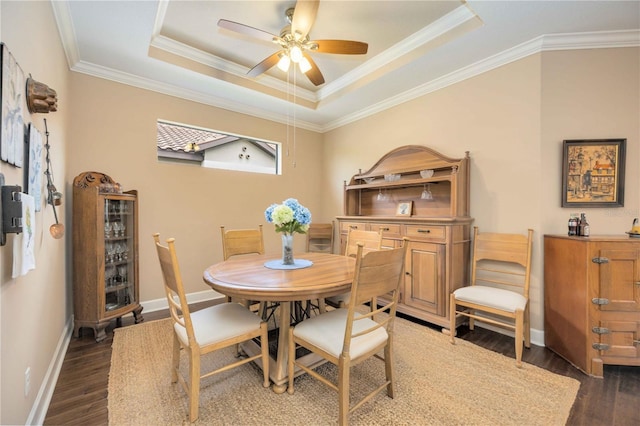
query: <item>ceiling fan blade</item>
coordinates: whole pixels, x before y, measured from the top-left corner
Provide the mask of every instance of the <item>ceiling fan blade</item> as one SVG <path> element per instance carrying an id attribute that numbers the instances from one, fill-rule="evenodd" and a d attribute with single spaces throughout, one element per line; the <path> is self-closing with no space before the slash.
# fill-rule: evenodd
<path id="1" fill-rule="evenodd" d="M 291 23 L 291 34 L 299 33 L 302 40 L 309 32 L 314 23 L 319 5 L 319 0 L 313 0 L 309 1 L 305 0 L 299 0 L 296 4 Z"/>
<path id="2" fill-rule="evenodd" d="M 265 72 L 277 64 L 279 60 L 279 56 L 283 51 L 281 50 L 271 55 L 252 68 L 247 74 L 247 75 L 251 77 L 255 77 Z"/>
<path id="3" fill-rule="evenodd" d="M 249 36 L 267 41 L 272 42 L 279 37 L 265 31 L 239 23 L 223 19 L 218 20 L 218 26 L 225 29 Z"/>
<path id="4" fill-rule="evenodd" d="M 317 49 L 313 49 L 313 51 L 322 53 L 343 54 L 366 54 L 368 50 L 368 44 L 363 42 L 344 40 L 314 40 L 309 43 L 318 45 Z"/>
<path id="5" fill-rule="evenodd" d="M 311 65 L 311 69 L 304 74 L 309 78 L 309 79 L 315 86 L 319 86 L 325 82 L 324 78 L 317 65 L 309 55 L 305 53 L 303 56 L 308 60 L 310 65 Z"/>

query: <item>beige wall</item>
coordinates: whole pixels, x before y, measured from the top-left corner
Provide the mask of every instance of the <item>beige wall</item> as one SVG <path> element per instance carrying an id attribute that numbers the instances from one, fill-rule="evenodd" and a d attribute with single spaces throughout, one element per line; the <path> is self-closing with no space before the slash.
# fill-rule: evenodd
<path id="1" fill-rule="evenodd" d="M 35 409 L 37 390 L 48 390 L 47 373 L 55 360 L 56 346 L 65 333 L 65 324 L 72 314 L 70 282 L 71 238 L 72 179 L 80 172 L 91 170 L 106 172 L 127 189 L 137 189 L 140 194 L 140 295 L 143 303 L 162 298 L 161 279 L 150 235 L 158 230 L 165 237 L 175 236 L 188 292 L 208 291 L 201 278 L 204 267 L 221 259 L 219 226 L 238 227 L 264 225 L 267 251 L 278 252 L 280 245 L 272 227 L 264 222 L 263 211 L 270 204 L 294 196 L 311 209 L 315 221 L 326 221 L 342 213 L 342 184 L 360 169 L 367 169 L 384 154 L 399 145 L 425 144 L 450 157 L 460 157 L 471 151 L 471 213 L 480 228 L 512 233 L 532 226 L 536 233 L 532 298 L 533 329 L 542 331 L 542 234 L 566 232 L 566 221 L 571 210 L 560 208 L 561 143 L 563 139 L 621 137 L 628 138 L 625 207 L 621 209 L 586 209 L 594 233 L 621 233 L 629 228 L 632 218 L 638 215 L 639 99 L 639 48 L 547 52 L 532 56 L 322 135 L 298 129 L 296 145 L 284 159 L 283 176 L 244 173 L 157 162 L 155 139 L 157 118 L 276 141 L 286 141 L 283 125 L 68 71 L 49 2 L 1 2 L 1 35 L 26 73 L 58 90 L 60 111 L 30 118 L 42 131 L 47 117 L 57 189 L 65 192 L 63 222 L 68 226 L 65 240 L 53 240 L 46 231 L 54 217 L 49 206 L 36 216 L 38 231 L 36 255 L 37 269 L 18 279 L 10 279 L 13 235 L 0 251 L 1 303 L 1 424 L 24 424 Z M 9 183 L 21 183 L 23 170 L 1 163 L 0 169 Z M 23 396 L 24 370 L 31 367 L 31 394 Z M 297 249 L 303 249 L 303 238 L 298 238 Z"/>
<path id="2" fill-rule="evenodd" d="M 360 169 L 367 170 L 385 153 L 396 147 L 409 144 L 425 144 L 448 156 L 461 157 L 469 150 L 471 158 L 471 215 L 480 229 L 502 232 L 523 232 L 530 227 L 535 231 L 531 297 L 532 326 L 540 340 L 543 329 L 543 234 L 566 234 L 568 215 L 576 209 L 560 208 L 562 148 L 563 139 L 627 138 L 625 208 L 596 208 L 584 209 L 590 222 L 592 234 L 620 234 L 630 228 L 633 217 L 638 217 L 638 177 L 640 126 L 639 48 L 625 48 L 550 52 L 529 57 L 383 112 L 325 134 L 325 185 L 329 191 L 325 196 L 326 215 L 342 215 L 342 184 Z"/>
<path id="3" fill-rule="evenodd" d="M 474 224 L 483 229 L 501 232 L 525 232 L 529 226 L 540 236 L 540 84 L 540 55 L 535 55 L 404 104 L 361 121 L 326 134 L 325 147 L 326 163 L 330 168 L 328 176 L 342 176 L 347 179 L 361 168 L 365 170 L 372 166 L 378 158 L 395 147 L 411 144 L 426 145 L 449 157 L 460 158 L 469 150 L 471 161 L 471 216 L 475 218 Z M 540 312 L 542 298 L 540 269 L 535 268 L 532 278 L 532 311 Z M 335 198 L 332 210 L 338 214 L 342 213 L 342 200 Z M 338 164 L 332 160 L 338 157 L 342 159 Z M 332 185 L 333 190 L 339 189 L 337 185 Z M 535 264 L 541 264 L 539 256 Z"/>
<path id="4" fill-rule="evenodd" d="M 54 240 L 49 233 L 49 226 L 54 222 L 53 209 L 45 204 L 47 187 L 43 184 L 43 199 L 42 210 L 35 215 L 36 235 L 35 241 L 36 269 L 16 279 L 11 279 L 13 256 L 13 242 L 15 234 L 7 234 L 7 245 L 0 247 L 1 353 L 0 424 L 25 424 L 40 388 L 48 372 L 66 322 L 72 313 L 70 305 L 71 295 L 65 280 L 65 239 Z M 69 202 L 68 194 L 64 190 L 66 163 L 65 154 L 69 137 L 67 130 L 70 103 L 68 87 L 69 72 L 49 2 L 4 2 L 0 4 L 2 27 L 1 37 L 25 73 L 25 78 L 29 75 L 57 91 L 59 112 L 29 115 L 26 109 L 25 124 L 31 122 L 44 134 L 44 118 L 49 128 L 54 181 L 58 189 L 64 192 L 63 207 L 67 207 Z M 5 175 L 6 184 L 17 184 L 22 186 L 24 169 L 0 162 L 0 172 Z M 24 374 L 28 366 L 31 371 L 31 389 L 28 395 L 24 395 Z M 61 219 L 65 214 L 59 210 Z"/>
<path id="5" fill-rule="evenodd" d="M 126 190 L 135 189 L 139 191 L 140 300 L 144 302 L 164 297 L 159 267 L 151 235 L 159 231 L 162 238 L 175 237 L 184 280 L 188 293 L 209 290 L 202 280 L 202 272 L 209 265 L 222 259 L 220 225 L 231 228 L 264 226 L 266 251 L 279 251 L 280 244 L 272 225 L 266 223 L 263 212 L 269 205 L 293 196 L 309 208 L 316 219 L 320 219 L 320 185 L 322 150 L 321 135 L 301 130 L 296 131 L 296 166 L 293 166 L 293 145 L 289 157 L 283 156 L 283 174 L 278 176 L 207 168 L 157 161 L 156 145 L 156 119 L 161 119 L 274 141 L 286 141 L 287 126 L 80 74 L 72 74 L 72 83 L 69 163 L 67 185 L 82 171 L 98 171 L 108 174 Z M 305 239 L 299 236 L 295 245 L 302 251 Z"/>
<path id="6" fill-rule="evenodd" d="M 592 234 L 620 234 L 630 229 L 634 217 L 640 217 L 640 161 L 640 49 L 635 48 L 607 49 L 562 52 L 549 52 L 544 55 L 542 71 L 543 78 L 542 111 L 542 136 L 541 145 L 543 154 L 542 169 L 542 198 L 544 205 L 554 207 L 545 209 L 540 213 L 545 232 L 556 233 L 565 231 L 564 224 L 570 212 L 583 211 L 587 214 Z M 624 207 L 579 209 L 559 208 L 562 154 L 562 139 L 593 139 L 627 138 L 626 150 L 625 191 Z"/>

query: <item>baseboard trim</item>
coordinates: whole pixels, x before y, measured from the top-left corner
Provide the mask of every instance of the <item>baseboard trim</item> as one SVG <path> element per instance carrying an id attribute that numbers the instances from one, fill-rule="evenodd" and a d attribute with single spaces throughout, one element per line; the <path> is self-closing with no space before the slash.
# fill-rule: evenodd
<path id="1" fill-rule="evenodd" d="M 54 391 L 72 335 L 74 319 L 72 314 L 66 323 L 58 342 L 57 346 L 37 395 L 35 399 L 28 417 L 25 423 L 27 425 L 43 425 Z"/>
<path id="2" fill-rule="evenodd" d="M 190 304 L 213 300 L 221 299 L 226 296 L 213 292 L 209 290 L 199 292 L 187 294 L 187 303 Z M 143 307 L 143 316 L 145 312 L 153 312 L 165 309 L 168 309 L 168 303 L 166 297 L 161 298 L 142 302 L 140 303 Z"/>
<path id="3" fill-rule="evenodd" d="M 499 333 L 507 336 L 514 337 L 514 332 L 510 330 L 482 322 L 479 320 L 475 322 L 475 326 Z M 530 330 L 531 336 L 531 343 L 537 346 L 544 347 L 544 330 L 532 329 Z"/>
<path id="4" fill-rule="evenodd" d="M 28 425 L 43 425 L 55 388 L 72 336 L 74 321 L 74 317 L 72 314 L 68 319 L 59 339 L 58 344 L 51 360 L 46 374 L 25 424 Z M 189 304 L 224 298 L 224 296 L 209 290 L 200 292 L 187 294 L 187 300 Z M 143 312 L 152 312 L 164 309 L 168 309 L 168 303 L 166 297 L 142 302 Z"/>

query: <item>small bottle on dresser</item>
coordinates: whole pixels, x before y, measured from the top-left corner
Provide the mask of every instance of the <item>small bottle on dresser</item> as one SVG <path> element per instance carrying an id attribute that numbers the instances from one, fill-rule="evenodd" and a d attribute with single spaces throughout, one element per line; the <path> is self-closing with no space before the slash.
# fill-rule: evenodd
<path id="1" fill-rule="evenodd" d="M 572 213 L 568 222 L 568 235 L 571 236 L 577 236 L 578 234 L 578 215 L 574 213 Z"/>
<path id="2" fill-rule="evenodd" d="M 586 219 L 586 217 L 583 213 L 584 220 L 583 229 L 583 236 L 588 237 L 590 236 L 590 226 Z"/>
<path id="3" fill-rule="evenodd" d="M 585 212 L 580 214 L 580 219 L 578 223 L 578 236 L 588 237 L 590 234 L 590 228 L 586 218 Z"/>

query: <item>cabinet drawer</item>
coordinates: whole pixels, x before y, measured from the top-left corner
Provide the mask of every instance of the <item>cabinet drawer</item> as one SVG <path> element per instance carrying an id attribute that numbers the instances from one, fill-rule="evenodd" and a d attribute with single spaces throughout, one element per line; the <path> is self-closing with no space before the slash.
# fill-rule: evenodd
<path id="1" fill-rule="evenodd" d="M 340 225 L 340 229 L 341 233 L 348 233 L 350 229 L 358 230 L 362 230 L 362 231 L 366 230 L 366 225 L 365 223 L 353 222 L 342 222 Z"/>
<path id="2" fill-rule="evenodd" d="M 370 224 L 370 230 L 377 232 L 381 229 L 383 233 L 383 238 L 401 238 L 401 225 L 397 224 Z"/>
<path id="3" fill-rule="evenodd" d="M 406 230 L 405 234 L 407 238 L 413 239 L 417 239 L 437 241 L 444 241 L 446 236 L 446 226 L 428 225 L 406 225 Z"/>

